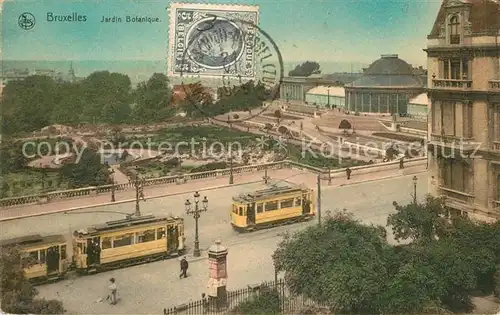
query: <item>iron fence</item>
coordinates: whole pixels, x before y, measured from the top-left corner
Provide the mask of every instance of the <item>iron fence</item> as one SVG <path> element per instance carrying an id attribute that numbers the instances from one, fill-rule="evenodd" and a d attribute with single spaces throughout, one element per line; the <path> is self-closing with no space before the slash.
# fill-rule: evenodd
<path id="1" fill-rule="evenodd" d="M 292 294 L 287 287 L 283 279 L 276 281 L 263 282 L 261 285 L 250 285 L 246 288 L 227 292 L 225 296 L 225 301 L 221 303 L 215 299 L 211 300 L 205 297 L 199 300 L 178 305 L 174 307 L 163 310 L 164 315 L 189 315 L 208 314 L 212 315 L 223 314 L 238 314 L 235 308 L 242 303 L 248 301 L 268 292 L 275 292 L 279 294 L 280 312 L 283 314 L 297 314 L 306 309 L 319 307 L 327 310 L 327 307 L 319 304 L 301 295 Z"/>

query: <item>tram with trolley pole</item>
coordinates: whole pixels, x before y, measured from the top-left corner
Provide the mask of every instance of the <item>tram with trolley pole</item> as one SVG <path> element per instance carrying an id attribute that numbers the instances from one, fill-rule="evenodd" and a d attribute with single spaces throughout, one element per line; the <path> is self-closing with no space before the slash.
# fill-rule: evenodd
<path id="1" fill-rule="evenodd" d="M 285 182 L 279 182 L 269 185 L 263 189 L 241 194 L 233 198 L 231 209 L 231 224 L 234 229 L 240 232 L 248 232 L 288 224 L 307 221 L 313 218 L 316 212 L 315 194 L 313 190 L 303 185 L 297 185 Z"/>

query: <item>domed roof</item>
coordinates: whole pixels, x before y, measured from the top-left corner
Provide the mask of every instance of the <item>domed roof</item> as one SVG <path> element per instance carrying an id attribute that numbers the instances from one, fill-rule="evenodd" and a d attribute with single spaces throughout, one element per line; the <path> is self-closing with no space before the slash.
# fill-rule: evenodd
<path id="1" fill-rule="evenodd" d="M 363 87 L 386 88 L 424 88 L 424 83 L 422 79 L 414 74 L 412 66 L 394 54 L 395 55 L 382 55 L 381 58 L 372 63 L 364 72 L 360 78 L 351 83 L 346 85 L 348 87 Z"/>
<path id="2" fill-rule="evenodd" d="M 398 57 L 395 53 L 394 55 L 382 55 L 381 58 L 372 63 L 366 70 L 363 74 L 367 75 L 413 75 L 413 68 L 406 62 Z"/>

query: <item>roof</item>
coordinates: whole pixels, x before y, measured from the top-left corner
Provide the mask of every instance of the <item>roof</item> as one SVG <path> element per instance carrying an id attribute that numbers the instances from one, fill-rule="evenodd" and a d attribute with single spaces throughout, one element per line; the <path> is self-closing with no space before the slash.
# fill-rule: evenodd
<path id="1" fill-rule="evenodd" d="M 397 54 L 392 54 L 388 55 L 382 55 L 381 58 L 372 63 L 365 71 L 361 77 L 353 82 L 345 86 L 350 87 L 378 87 L 401 88 L 420 88 L 424 86 L 424 82 L 418 75 L 414 75 L 414 68 L 405 61 L 399 58 Z"/>
<path id="2" fill-rule="evenodd" d="M 281 181 L 277 181 L 279 182 L 272 183 L 268 185 L 263 189 L 241 194 L 237 196 L 233 197 L 233 201 L 244 203 L 248 202 L 252 202 L 265 199 L 269 197 L 283 194 L 297 192 L 301 191 L 308 190 L 308 188 L 302 185 L 298 185 Z"/>
<path id="3" fill-rule="evenodd" d="M 427 107 L 428 103 L 428 100 L 427 93 L 422 93 L 413 98 L 409 101 L 409 104 L 426 105 Z"/>
<path id="4" fill-rule="evenodd" d="M 442 25 L 446 22 L 446 8 L 455 4 L 462 4 L 471 6 L 470 11 L 469 21 L 471 24 L 471 28 L 472 34 L 477 34 L 492 33 L 497 34 L 500 27 L 500 1 L 496 0 L 445 0 L 441 5 L 433 27 L 429 36 L 434 37 L 439 36 Z"/>
<path id="5" fill-rule="evenodd" d="M 306 94 L 322 95 L 326 96 L 330 95 L 331 96 L 336 96 L 345 97 L 345 89 L 342 87 L 335 87 L 319 86 L 313 88 L 306 92 Z"/>
<path id="6" fill-rule="evenodd" d="M 156 217 L 153 215 L 146 215 L 146 216 L 126 218 L 127 219 L 113 221 L 109 221 L 103 224 L 95 225 L 83 230 L 79 230 L 74 232 L 75 235 L 82 234 L 80 235 L 96 234 L 103 231 L 110 231 L 126 227 L 142 225 L 150 224 L 165 221 L 170 221 L 183 220 L 182 218 L 176 217 Z"/>
<path id="7" fill-rule="evenodd" d="M 23 248 L 27 248 L 46 244 L 59 243 L 65 243 L 66 241 L 64 235 L 55 235 L 43 236 L 37 234 L 31 235 L 10 239 L 0 241 L 0 246 L 7 246 L 18 245 Z"/>

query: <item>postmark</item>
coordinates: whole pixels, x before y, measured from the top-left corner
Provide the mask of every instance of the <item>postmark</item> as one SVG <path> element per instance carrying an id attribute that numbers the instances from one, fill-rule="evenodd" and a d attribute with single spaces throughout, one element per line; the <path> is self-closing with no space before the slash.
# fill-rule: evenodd
<path id="1" fill-rule="evenodd" d="M 260 114 L 265 108 L 254 110 L 248 115 L 243 118 L 217 118 L 205 111 L 200 103 L 199 94 L 203 92 L 192 87 L 216 86 L 217 94 L 223 97 L 231 95 L 235 90 L 243 89 L 243 94 L 250 83 L 264 87 L 265 93 L 259 94 L 259 98 L 262 102 L 275 100 L 279 93 L 279 88 L 284 74 L 283 63 L 280 51 L 269 35 L 258 26 L 258 8 L 250 6 L 241 6 L 186 4 L 176 3 L 171 6 L 170 17 L 170 28 L 169 75 L 181 78 L 188 100 L 200 111 L 213 119 L 235 122 L 250 119 Z M 181 36 L 176 35 L 181 32 Z"/>

